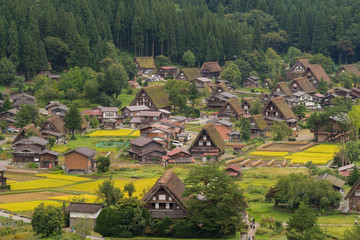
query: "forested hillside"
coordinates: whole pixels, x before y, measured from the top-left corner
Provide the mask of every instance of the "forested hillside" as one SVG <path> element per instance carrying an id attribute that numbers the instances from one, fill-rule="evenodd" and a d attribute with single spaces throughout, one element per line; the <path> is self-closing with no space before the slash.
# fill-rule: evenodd
<path id="1" fill-rule="evenodd" d="M 180 61 L 183 53 L 189 49 L 195 54 L 198 63 L 214 60 L 221 62 L 234 59 L 244 51 L 250 52 L 255 49 L 262 53 L 269 47 L 283 54 L 291 45 L 303 50 L 330 56 L 338 63 L 359 61 L 360 57 L 360 1 L 354 0 L 220 0 L 82 0 L 75 1 L 67 0 L 14 0 L 0 2 L 0 57 L 6 56 L 12 60 L 19 72 L 34 72 L 46 69 L 48 61 L 52 63 L 53 68 L 59 71 L 76 66 L 82 67 L 89 66 L 98 72 L 100 68 L 99 61 L 110 54 L 114 45 L 121 50 L 133 53 L 137 56 L 147 56 L 166 55 L 174 62 Z"/>

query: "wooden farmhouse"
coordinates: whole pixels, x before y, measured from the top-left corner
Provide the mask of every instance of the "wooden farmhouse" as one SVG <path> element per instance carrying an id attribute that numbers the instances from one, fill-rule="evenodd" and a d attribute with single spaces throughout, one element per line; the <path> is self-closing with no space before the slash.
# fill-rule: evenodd
<path id="1" fill-rule="evenodd" d="M 147 106 L 151 110 L 166 109 L 170 110 L 170 102 L 168 96 L 165 91 L 161 86 L 155 85 L 153 86 L 145 87 L 141 89 L 135 97 L 130 105 L 131 106 L 139 106 L 143 105 Z"/>
<path id="2" fill-rule="evenodd" d="M 68 110 L 68 108 L 67 106 L 56 101 L 50 101 L 45 107 L 45 108 L 48 112 L 49 115 L 57 116 L 61 116 L 59 117 L 64 118 Z"/>
<path id="3" fill-rule="evenodd" d="M 138 68 L 138 75 L 147 74 L 147 75 L 151 74 L 156 71 L 156 66 L 153 57 L 136 57 L 134 61 Z"/>
<path id="4" fill-rule="evenodd" d="M 262 92 L 260 97 L 262 105 L 263 104 L 264 104 L 272 97 L 269 93 L 265 92 Z"/>
<path id="5" fill-rule="evenodd" d="M 307 108 L 312 109 L 316 107 L 316 103 L 314 99 L 313 100 L 313 95 L 311 95 L 305 92 L 301 91 L 298 91 L 293 94 L 293 98 L 287 100 L 288 103 L 291 107 L 300 105 L 301 104 L 305 106 Z"/>
<path id="6" fill-rule="evenodd" d="M 337 87 L 333 89 L 330 89 L 322 99 L 321 101 L 321 105 L 324 107 L 325 106 L 329 106 L 329 107 L 333 106 L 332 99 L 337 98 L 335 97 L 346 98 L 352 97 L 351 93 L 353 93 L 353 91 L 349 89 L 341 87 Z"/>
<path id="7" fill-rule="evenodd" d="M 248 114 L 250 113 L 250 109 L 255 106 L 255 98 L 251 97 L 245 97 L 247 98 L 243 98 L 242 103 L 241 102 L 242 108 L 243 108 L 245 113 Z"/>
<path id="8" fill-rule="evenodd" d="M 200 159 L 204 162 L 208 161 L 209 156 L 210 157 L 210 161 L 214 161 L 218 159 L 224 152 L 226 146 L 225 142 L 221 136 L 217 131 L 213 123 L 209 123 L 204 126 L 190 146 L 189 151 L 195 159 Z"/>
<path id="9" fill-rule="evenodd" d="M 232 129 L 233 123 L 225 120 L 218 120 L 213 123 L 215 128 L 217 131 L 225 141 L 229 141 L 230 137 L 229 138 L 229 133 L 233 132 L 232 131 Z"/>
<path id="10" fill-rule="evenodd" d="M 137 106 L 127 106 L 121 109 L 121 112 L 124 119 L 125 117 L 125 119 L 134 117 L 138 116 L 139 112 L 144 111 L 150 111 L 150 108 L 145 105 L 141 105 Z"/>
<path id="11" fill-rule="evenodd" d="M 185 187 L 184 183 L 179 179 L 172 169 L 169 169 L 160 177 L 152 187 L 141 200 L 146 203 L 146 207 L 149 211 L 153 219 L 161 219 L 165 217 L 168 217 L 172 219 L 182 219 L 186 217 L 186 210 L 184 202 L 187 199 L 183 197 Z"/>
<path id="12" fill-rule="evenodd" d="M 6 168 L 2 166 L 0 166 L 0 186 L 6 186 L 7 184 L 7 179 L 4 175 L 5 171 L 7 171 L 7 168 Z"/>
<path id="13" fill-rule="evenodd" d="M 178 68 L 173 66 L 162 66 L 164 67 L 159 67 L 157 70 L 157 74 L 164 78 L 171 76 L 175 78 L 177 76 Z"/>
<path id="14" fill-rule="evenodd" d="M 201 78 L 196 78 L 195 80 L 195 84 L 199 91 L 202 92 L 204 90 L 205 86 L 206 86 L 210 87 L 212 83 L 212 80 L 208 78 L 204 77 L 199 77 Z"/>
<path id="15" fill-rule="evenodd" d="M 182 81 L 187 81 L 191 82 L 197 78 L 201 78 L 202 76 L 199 70 L 200 69 L 194 68 L 185 68 L 180 70 L 175 78 Z"/>
<path id="16" fill-rule="evenodd" d="M 218 62 L 204 62 L 200 70 L 202 76 L 205 77 L 210 78 L 214 78 L 218 79 L 219 78 L 222 71 L 222 70 Z"/>
<path id="17" fill-rule="evenodd" d="M 263 116 L 260 114 L 252 116 L 248 119 L 250 120 L 251 130 L 251 138 L 265 137 L 266 136 L 266 132 L 269 128 L 269 127 Z"/>
<path id="18" fill-rule="evenodd" d="M 137 138 L 131 141 L 130 142 L 131 147 L 128 151 L 129 155 L 133 160 L 138 161 L 141 163 L 160 163 L 162 156 L 166 155 L 164 150 L 163 152 L 163 145 L 155 140 L 153 139 L 140 136 L 140 137 Z"/>
<path id="19" fill-rule="evenodd" d="M 152 139 L 162 144 L 163 148 L 167 148 L 170 146 L 171 140 L 173 140 L 175 137 L 174 131 L 161 124 L 156 124 L 156 126 L 152 125 L 149 126 L 141 129 L 140 131 L 140 135 L 150 139 Z"/>
<path id="20" fill-rule="evenodd" d="M 308 78 L 313 86 L 316 88 L 318 87 L 320 81 L 322 80 L 326 82 L 328 84 L 332 83 L 331 82 L 329 77 L 321 65 L 317 64 L 319 65 L 312 65 L 309 67 L 308 67 L 303 76 Z"/>
<path id="21" fill-rule="evenodd" d="M 58 156 L 60 153 L 46 149 L 46 145 L 48 144 L 48 141 L 41 138 L 34 136 L 29 137 L 31 138 L 25 138 L 14 143 L 13 142 L 13 146 L 14 150 L 12 154 L 14 163 L 16 164 L 37 163 L 40 168 L 52 168 L 58 164 Z"/>
<path id="22" fill-rule="evenodd" d="M 336 77 L 338 77 L 342 74 L 341 73 L 345 72 L 353 74 L 357 76 L 360 76 L 360 71 L 356 64 L 351 64 L 349 65 L 345 65 L 341 66 L 337 73 L 336 72 Z"/>
<path id="23" fill-rule="evenodd" d="M 162 161 L 161 166 L 165 167 L 171 164 L 188 164 L 195 163 L 195 161 L 193 157 L 192 157 L 190 153 L 177 148 L 167 152 L 165 156 L 162 157 Z"/>
<path id="24" fill-rule="evenodd" d="M 259 78 L 255 76 L 251 76 L 243 80 L 243 87 L 246 88 L 258 88 L 260 86 L 259 83 Z"/>
<path id="25" fill-rule="evenodd" d="M 242 104 L 236 99 L 231 99 L 227 101 L 223 107 L 219 110 L 218 117 L 224 120 L 228 120 L 229 121 L 231 117 L 232 117 L 237 120 L 240 120 L 241 116 L 245 113 L 244 109 L 242 108 Z"/>
<path id="26" fill-rule="evenodd" d="M 224 83 L 227 87 L 229 90 L 233 91 L 234 89 L 234 85 L 232 84 L 227 80 L 216 79 L 215 82 L 215 84 L 219 84 Z"/>
<path id="27" fill-rule="evenodd" d="M 66 132 L 67 132 L 64 125 L 64 122 L 60 116 L 54 116 L 47 119 L 46 119 L 45 123 L 41 126 L 40 131 L 41 134 L 46 138 L 50 136 L 55 137 L 56 139 L 56 143 L 63 143 L 65 140 L 66 136 Z"/>
<path id="28" fill-rule="evenodd" d="M 315 88 L 311 83 L 309 79 L 305 77 L 301 77 L 299 78 L 293 79 L 289 85 L 290 90 L 294 93 L 300 91 L 302 91 L 308 94 L 314 94 L 316 93 L 316 89 Z"/>
<path id="29" fill-rule="evenodd" d="M 319 180 L 324 180 L 330 182 L 333 187 L 335 191 L 343 192 L 343 188 L 345 184 L 345 181 L 327 173 L 324 174 L 314 178 L 316 179 L 314 180 L 321 181 Z"/>
<path id="30" fill-rule="evenodd" d="M 268 89 L 272 87 L 273 85 L 273 83 L 271 79 L 267 78 L 268 79 L 264 79 L 263 86 L 263 87 Z"/>
<path id="31" fill-rule="evenodd" d="M 347 206 L 347 210 L 346 208 L 345 211 L 355 212 L 359 212 L 360 210 L 360 180 L 359 178 L 345 197 L 344 200 L 344 205 Z"/>
<path id="32" fill-rule="evenodd" d="M 77 148 L 72 150 L 64 154 L 65 158 L 65 172 L 68 173 L 82 173 L 86 174 L 89 173 L 95 169 L 96 167 L 95 157 L 96 151 L 86 147 L 79 147 Z"/>
<path id="33" fill-rule="evenodd" d="M 96 220 L 100 213 L 104 205 L 100 204 L 90 203 L 76 203 L 72 202 L 65 208 L 65 212 L 69 212 L 70 214 L 69 223 L 69 227 L 72 228 L 75 226 L 78 221 L 83 220 L 84 220 L 90 223 L 91 229 L 93 230 L 96 224 Z"/>
<path id="34" fill-rule="evenodd" d="M 350 140 L 350 135 L 352 131 L 344 132 L 341 127 L 341 123 L 344 122 L 350 122 L 350 119 L 347 114 L 343 113 L 342 113 L 335 116 L 331 116 L 323 125 L 319 127 L 318 131 L 313 131 L 315 138 L 317 138 L 319 142 L 320 141 L 324 141 L 328 142 L 333 141 L 339 141 L 346 140 L 344 141 Z"/>
<path id="35" fill-rule="evenodd" d="M 18 110 L 14 108 L 15 109 L 11 109 L 4 112 L 0 113 L 0 121 L 5 121 L 10 125 L 12 125 L 18 121 L 15 118 L 16 115 Z"/>
<path id="36" fill-rule="evenodd" d="M 232 177 L 237 177 L 243 174 L 242 173 L 242 172 L 240 168 L 236 166 L 232 165 L 227 167 L 226 167 L 225 171 L 227 175 L 231 176 Z"/>
<path id="37" fill-rule="evenodd" d="M 350 95 L 353 99 L 357 99 L 360 98 L 360 89 L 358 88 L 352 87 L 351 90 Z"/>
<path id="38" fill-rule="evenodd" d="M 261 113 L 264 116 L 265 120 L 269 126 L 273 125 L 274 122 L 277 122 L 286 121 L 287 125 L 293 129 L 297 127 L 297 117 L 287 103 L 284 98 L 284 97 L 280 96 L 280 97 L 271 98 L 267 103 L 263 109 Z"/>
<path id="39" fill-rule="evenodd" d="M 19 93 L 21 94 L 18 94 L 10 96 L 10 100 L 12 101 L 12 106 L 15 108 L 19 109 L 21 104 L 26 104 L 35 105 L 35 97 L 24 93 Z"/>
<path id="40" fill-rule="evenodd" d="M 290 80 L 292 80 L 299 77 L 302 77 L 305 72 L 307 69 L 307 68 L 311 66 L 311 65 L 307 59 L 298 59 L 295 64 L 292 66 L 290 70 L 287 74 L 287 78 Z"/>
<path id="41" fill-rule="evenodd" d="M 142 111 L 138 113 L 137 116 L 132 118 L 130 122 L 130 126 L 133 128 L 140 128 L 145 127 L 149 125 L 162 119 L 163 117 L 163 113 L 160 111 Z"/>
<path id="42" fill-rule="evenodd" d="M 290 98 L 293 97 L 293 94 L 286 82 L 279 82 L 274 88 L 271 93 L 270 95 L 275 97 L 282 96 L 286 98 Z"/>
<path id="43" fill-rule="evenodd" d="M 238 97 L 230 92 L 230 91 L 224 83 L 221 83 L 217 85 L 212 94 L 208 99 L 207 102 L 207 108 L 211 109 L 215 109 L 223 107 L 228 100 L 233 99 L 238 99 Z"/>

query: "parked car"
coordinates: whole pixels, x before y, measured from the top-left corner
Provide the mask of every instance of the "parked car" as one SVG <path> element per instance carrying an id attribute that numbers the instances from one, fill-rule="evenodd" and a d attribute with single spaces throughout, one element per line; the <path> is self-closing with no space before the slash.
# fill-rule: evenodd
<path id="1" fill-rule="evenodd" d="M 14 128 L 11 128 L 7 129 L 8 132 L 13 133 L 18 133 L 19 131 L 19 130 Z"/>
<path id="2" fill-rule="evenodd" d="M 183 144 L 180 142 L 176 140 L 172 140 L 171 143 L 177 147 L 181 147 Z"/>

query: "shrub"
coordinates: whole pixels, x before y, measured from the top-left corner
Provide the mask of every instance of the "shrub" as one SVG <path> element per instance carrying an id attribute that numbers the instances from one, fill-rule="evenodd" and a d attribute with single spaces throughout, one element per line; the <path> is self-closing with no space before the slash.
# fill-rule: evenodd
<path id="1" fill-rule="evenodd" d="M 173 221 L 168 217 L 164 217 L 162 220 L 162 221 L 156 223 L 155 226 L 155 235 L 158 237 L 166 237 L 170 235 L 170 228 L 173 224 Z"/>
<path id="2" fill-rule="evenodd" d="M 53 171 L 59 171 L 63 170 L 61 166 L 56 166 L 51 169 Z"/>
<path id="3" fill-rule="evenodd" d="M 184 220 L 182 221 L 178 221 L 173 227 L 171 237 L 176 238 L 198 238 L 199 236 L 199 229 L 194 225 Z"/>
<path id="4" fill-rule="evenodd" d="M 5 140 L 6 138 L 6 136 L 4 135 L 0 135 L 0 140 Z"/>
<path id="5" fill-rule="evenodd" d="M 26 164 L 26 167 L 29 168 L 37 168 L 38 167 L 36 163 L 34 162 L 30 162 Z"/>

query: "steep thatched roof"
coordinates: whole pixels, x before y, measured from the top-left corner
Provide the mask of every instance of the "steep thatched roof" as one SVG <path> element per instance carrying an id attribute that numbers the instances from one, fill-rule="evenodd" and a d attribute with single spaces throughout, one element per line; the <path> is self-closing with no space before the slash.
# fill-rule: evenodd
<path id="1" fill-rule="evenodd" d="M 227 105 L 230 105 L 233 110 L 234 110 L 237 115 L 240 115 L 244 113 L 244 109 L 242 107 L 241 103 L 236 99 L 230 99 L 225 105 L 221 108 L 219 112 L 223 112 L 226 109 Z"/>
<path id="2" fill-rule="evenodd" d="M 139 67 L 140 68 L 151 69 L 155 69 L 156 67 L 154 61 L 155 60 L 151 57 L 136 57 L 135 60 Z"/>
<path id="3" fill-rule="evenodd" d="M 329 83 L 331 82 L 329 77 L 323 68 L 320 64 L 316 64 L 318 65 L 311 65 L 305 73 L 304 75 L 304 77 L 309 70 L 313 75 L 314 76 L 320 81 L 322 78 L 325 82 Z"/>
<path id="4" fill-rule="evenodd" d="M 164 87 L 157 85 L 153 85 L 155 86 L 151 86 L 143 88 L 143 89 L 151 99 L 153 101 L 157 108 L 166 108 L 170 106 L 170 102 L 167 94 L 163 88 Z"/>
<path id="5" fill-rule="evenodd" d="M 182 72 L 189 81 L 191 81 L 197 78 L 201 78 L 202 76 L 199 70 L 200 69 L 194 68 L 185 68 L 180 70 L 180 75 L 181 73 Z"/>
<path id="6" fill-rule="evenodd" d="M 292 92 L 286 82 L 278 82 L 274 89 L 273 90 L 271 94 L 272 94 L 273 96 L 279 87 L 281 91 L 287 96 L 291 97 L 293 96 Z"/>
<path id="7" fill-rule="evenodd" d="M 264 118 L 261 114 L 257 114 L 259 115 L 255 115 L 252 117 L 254 120 L 254 121 L 258 127 L 260 131 L 261 130 L 265 130 L 269 128 L 269 127 Z"/>
<path id="8" fill-rule="evenodd" d="M 285 97 L 279 96 L 281 97 L 276 97 L 269 100 L 268 104 L 266 105 L 264 109 L 266 109 L 267 106 L 271 101 L 275 106 L 281 113 L 284 116 L 285 120 L 292 119 L 297 119 L 297 117 L 287 103 L 284 98 Z"/>
<path id="9" fill-rule="evenodd" d="M 357 66 L 356 64 L 351 64 L 349 65 L 345 65 L 341 66 L 339 70 L 336 75 L 339 76 L 343 70 L 344 71 L 345 71 L 349 73 L 352 73 L 358 76 L 360 75 L 360 71 Z"/>
<path id="10" fill-rule="evenodd" d="M 303 91 L 309 94 L 316 93 L 316 89 L 314 87 L 311 83 L 309 79 L 305 77 L 301 77 L 293 80 L 290 85 L 291 85 L 296 82 L 297 84 L 302 90 Z"/>
<path id="11" fill-rule="evenodd" d="M 211 73 L 216 72 L 221 72 L 222 70 L 219 64 L 217 63 L 219 62 L 204 62 L 200 71 L 203 72 L 207 72 Z"/>
<path id="12" fill-rule="evenodd" d="M 196 144 L 203 132 L 206 132 L 209 137 L 216 147 L 220 149 L 220 151 L 224 151 L 226 146 L 226 144 L 223 139 L 219 133 L 216 129 L 214 125 L 214 123 L 209 123 L 205 125 L 197 136 L 195 140 L 194 140 L 189 148 L 189 150 Z"/>
<path id="13" fill-rule="evenodd" d="M 256 101 L 255 103 L 255 98 L 253 97 L 247 97 L 243 98 L 243 105 L 245 103 L 249 104 L 250 108 L 251 108 L 255 105 Z"/>

